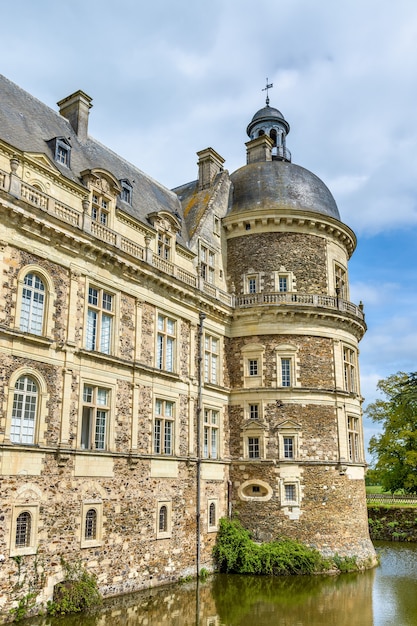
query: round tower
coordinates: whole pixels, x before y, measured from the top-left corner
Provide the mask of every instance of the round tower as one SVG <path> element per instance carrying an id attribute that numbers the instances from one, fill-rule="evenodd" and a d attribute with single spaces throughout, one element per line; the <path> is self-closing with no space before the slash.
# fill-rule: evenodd
<path id="1" fill-rule="evenodd" d="M 356 239 L 351 229 L 341 222 L 336 202 L 326 185 L 310 171 L 292 163 L 285 141 L 290 127 L 279 111 L 267 105 L 255 114 L 248 126 L 247 164 L 231 175 L 232 193 L 229 211 L 223 220 L 226 231 L 229 287 L 235 295 L 235 313 L 231 326 L 228 350 L 231 394 L 230 411 L 230 446 L 234 512 L 259 540 L 270 540 L 284 535 L 296 538 L 317 548 L 323 553 L 356 556 L 360 562 L 373 562 L 375 555 L 368 531 L 364 478 L 365 470 L 358 360 L 358 344 L 366 329 L 362 307 L 349 301 L 348 261 L 355 249 Z"/>

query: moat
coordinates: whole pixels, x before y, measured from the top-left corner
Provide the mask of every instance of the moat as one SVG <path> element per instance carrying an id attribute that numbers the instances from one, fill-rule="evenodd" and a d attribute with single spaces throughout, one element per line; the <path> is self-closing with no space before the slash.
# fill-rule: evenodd
<path id="1" fill-rule="evenodd" d="M 217 575 L 212 577 L 197 588 L 195 582 L 159 588 L 108 600 L 96 616 L 78 615 L 65 618 L 38 618 L 24 622 L 25 626 L 156 626 L 293 626 L 391 626 L 395 624 L 403 626 L 415 626 L 417 589 L 417 543 L 375 542 L 381 563 L 377 568 L 359 573 L 328 576 L 258 577 L 251 576 Z"/>

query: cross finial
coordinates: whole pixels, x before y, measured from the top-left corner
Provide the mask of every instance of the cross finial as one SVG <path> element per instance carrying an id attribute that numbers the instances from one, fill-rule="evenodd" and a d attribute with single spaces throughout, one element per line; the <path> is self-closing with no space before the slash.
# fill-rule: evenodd
<path id="1" fill-rule="evenodd" d="M 269 99 L 268 90 L 272 88 L 273 88 L 273 83 L 268 83 L 268 78 L 266 78 L 266 87 L 261 90 L 267 92 L 266 97 L 266 105 L 269 106 Z"/>

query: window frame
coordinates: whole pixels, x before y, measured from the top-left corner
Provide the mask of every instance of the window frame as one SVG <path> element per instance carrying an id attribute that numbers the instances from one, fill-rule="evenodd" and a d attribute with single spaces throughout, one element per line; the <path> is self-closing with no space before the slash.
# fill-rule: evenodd
<path id="1" fill-rule="evenodd" d="M 27 367 L 21 367 L 14 371 L 10 377 L 7 389 L 6 428 L 4 434 L 0 436 L 0 443 L 9 443 L 13 445 L 22 446 L 44 445 L 46 443 L 47 419 L 49 415 L 48 403 L 49 399 L 49 395 L 45 379 L 38 371 L 33 368 Z M 33 443 L 20 443 L 11 441 L 11 432 L 13 408 L 17 381 L 23 377 L 33 378 L 38 388 L 38 399 L 35 418 Z"/>
<path id="2" fill-rule="evenodd" d="M 277 379 L 277 386 L 283 389 L 291 389 L 299 385 L 297 377 L 298 370 L 297 351 L 297 347 L 290 344 L 282 344 L 275 347 L 276 357 Z"/>
<path id="3" fill-rule="evenodd" d="M 100 453 L 111 450 L 113 446 L 113 439 L 112 428 L 114 412 L 115 392 L 114 386 L 96 380 L 94 381 L 85 379 L 80 381 L 80 387 L 81 393 L 78 441 L 78 448 L 87 452 Z M 96 447 L 96 442 L 97 428 L 105 417 L 104 426 L 105 430 L 102 438 L 104 443 L 104 447 Z M 98 390 L 106 391 L 107 404 L 102 404 L 97 397 Z M 85 396 L 86 386 L 92 389 L 92 398 L 91 402 L 85 400 Z M 88 440 L 88 447 L 83 443 L 87 434 Z M 90 410 L 88 417 L 86 409 Z"/>
<path id="4" fill-rule="evenodd" d="M 119 195 L 121 200 L 131 206 L 132 205 L 133 193 L 133 187 L 130 182 L 126 179 L 123 179 L 119 181 L 121 186 L 121 190 Z"/>
<path id="5" fill-rule="evenodd" d="M 103 542 L 103 501 L 96 499 L 91 499 L 83 501 L 81 511 L 80 538 L 80 548 L 88 548 L 101 546 Z M 96 514 L 96 530 L 95 537 L 86 537 L 86 529 L 87 515 L 90 510 L 94 510 Z"/>
<path id="6" fill-rule="evenodd" d="M 156 315 L 156 334 L 155 366 L 158 370 L 173 373 L 177 373 L 177 357 L 176 353 L 177 347 L 177 339 L 178 319 L 175 318 L 168 315 L 162 311 L 158 311 Z M 168 322 L 172 322 L 173 328 L 173 332 L 169 332 Z M 160 325 L 160 320 L 162 320 L 162 328 Z M 168 345 L 171 348 L 168 350 Z"/>
<path id="7" fill-rule="evenodd" d="M 219 503 L 217 498 L 212 498 L 207 500 L 207 532 L 218 532 L 218 527 L 219 513 L 218 509 Z M 214 506 L 214 521 L 211 514 L 211 513 Z"/>
<path id="8" fill-rule="evenodd" d="M 63 165 L 69 169 L 71 165 L 71 146 L 66 142 L 62 139 L 57 138 L 55 142 L 54 160 L 61 165 Z M 60 153 L 61 154 L 65 155 L 65 159 L 63 161 L 60 157 Z"/>
<path id="9" fill-rule="evenodd" d="M 297 462 L 299 458 L 299 453 L 301 426 L 291 420 L 287 420 L 277 425 L 279 460 L 290 463 L 293 462 Z M 286 444 L 286 440 L 292 440 L 292 456 L 288 456 L 288 447 Z"/>
<path id="10" fill-rule="evenodd" d="M 200 275 L 204 281 L 208 283 L 213 285 L 215 283 L 216 269 L 216 252 L 208 245 L 206 243 L 200 242 L 199 249 L 199 257 Z"/>
<path id="11" fill-rule="evenodd" d="M 166 539 L 171 538 L 172 534 L 172 501 L 168 499 L 162 499 L 157 501 L 156 512 L 156 539 Z M 160 518 L 161 510 L 164 506 L 166 510 L 166 527 L 163 529 L 160 528 Z"/>
<path id="12" fill-rule="evenodd" d="M 336 261 L 334 261 L 333 269 L 334 273 L 334 288 L 336 297 L 349 301 L 349 293 L 348 289 L 349 285 L 348 280 L 348 273 L 347 268 L 340 263 Z"/>
<path id="13" fill-rule="evenodd" d="M 241 351 L 243 362 L 243 384 L 245 388 L 250 388 L 261 387 L 263 383 L 263 357 L 264 359 L 265 346 L 260 344 L 246 344 Z M 253 361 L 257 361 L 257 372 L 255 375 L 254 365 Z M 252 367 L 250 366 L 252 361 Z"/>
<path id="14" fill-rule="evenodd" d="M 116 296 L 115 292 L 93 281 L 86 283 L 86 303 L 85 324 L 84 345 L 85 349 L 94 352 L 110 355 L 114 354 L 116 319 Z M 89 300 L 93 298 L 93 290 L 97 294 L 97 304 Z M 111 309 L 104 305 L 108 300 L 111 297 Z M 95 316 L 93 321 L 93 317 L 90 316 L 90 312 Z M 106 319 L 106 325 L 103 323 Z M 108 322 L 108 331 L 106 326 Z"/>
<path id="15" fill-rule="evenodd" d="M 112 200 L 110 196 L 106 194 L 100 189 L 93 187 L 91 191 L 91 206 L 90 210 L 91 214 L 91 221 L 107 228 L 111 228 L 112 222 Z"/>
<path id="16" fill-rule="evenodd" d="M 32 555 L 37 553 L 39 516 L 39 504 L 15 504 L 12 509 L 12 514 L 10 538 L 10 557 L 19 556 Z M 17 523 L 19 516 L 24 513 L 28 513 L 30 516 L 30 524 L 29 539 L 27 545 L 16 545 L 17 529 Z"/>
<path id="17" fill-rule="evenodd" d="M 221 414 L 219 408 L 215 407 L 203 406 L 203 423 L 202 434 L 203 438 L 202 445 L 202 456 L 204 460 L 213 459 L 220 459 L 220 426 Z M 215 439 L 215 444 L 214 442 L 213 435 Z"/>
<path id="18" fill-rule="evenodd" d="M 175 443 L 176 431 L 176 402 L 171 398 L 166 398 L 159 395 L 154 398 L 153 405 L 152 436 L 152 454 L 156 455 L 159 457 L 173 457 L 176 453 L 176 447 Z M 166 426 L 170 424 L 170 442 L 171 446 L 170 451 L 166 452 L 167 432 Z M 158 420 L 160 422 L 159 437 L 159 451 L 156 450 L 156 424 Z M 161 403 L 162 411 L 161 413 L 157 413 L 157 403 Z M 166 411 L 166 407 L 169 405 L 172 409 L 172 412 L 170 416 Z"/>
<path id="19" fill-rule="evenodd" d="M 344 344 L 342 346 L 343 379 L 343 388 L 347 393 L 358 394 L 358 365 L 357 350 L 351 346 Z M 349 358 L 346 358 L 347 354 Z"/>
<path id="20" fill-rule="evenodd" d="M 349 462 L 354 463 L 359 463 L 363 462 L 362 446 L 361 435 L 361 421 L 359 417 L 360 416 L 348 414 L 346 419 L 347 435 L 347 446 L 348 456 Z M 352 428 L 352 422 L 354 423 Z"/>
<path id="21" fill-rule="evenodd" d="M 35 264 L 30 264 L 22 267 L 17 278 L 17 287 L 15 307 L 15 329 L 21 332 L 26 332 L 31 335 L 31 338 L 37 337 L 44 338 L 52 338 L 52 333 L 54 326 L 54 319 L 56 295 L 54 288 L 54 284 L 48 273 L 41 267 Z M 21 329 L 21 321 L 23 305 L 23 293 L 26 286 L 25 283 L 26 276 L 30 274 L 37 276 L 42 282 L 45 289 L 44 293 L 43 314 L 40 333 L 33 333 Z"/>
<path id="22" fill-rule="evenodd" d="M 301 499 L 300 481 L 296 478 L 288 477 L 280 480 L 280 507 L 292 509 L 294 507 L 299 507 Z M 287 497 L 290 488 L 294 496 L 293 498 L 289 499 Z"/>
<path id="23" fill-rule="evenodd" d="M 210 384 L 217 385 L 221 384 L 220 376 L 221 368 L 220 366 L 221 362 L 221 342 L 220 337 L 208 332 L 204 332 L 204 384 Z M 216 341 L 216 348 L 213 348 L 213 342 Z"/>

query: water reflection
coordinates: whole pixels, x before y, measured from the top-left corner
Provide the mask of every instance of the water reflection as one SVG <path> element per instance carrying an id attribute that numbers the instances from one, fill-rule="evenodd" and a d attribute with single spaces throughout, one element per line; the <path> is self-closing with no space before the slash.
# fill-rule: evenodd
<path id="1" fill-rule="evenodd" d="M 403 626 L 415 626 L 417 603 L 417 544 L 381 544 L 376 545 L 381 552 L 381 566 L 375 570 L 340 576 L 325 576 L 285 577 L 281 578 L 219 575 L 198 586 L 194 583 L 159 588 L 109 600 L 105 604 L 100 613 L 94 616 L 79 616 L 57 619 L 40 618 L 28 621 L 27 626 L 120 626 L 252 626 L 389 626 L 396 624 Z"/>

